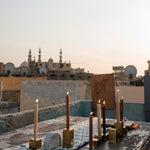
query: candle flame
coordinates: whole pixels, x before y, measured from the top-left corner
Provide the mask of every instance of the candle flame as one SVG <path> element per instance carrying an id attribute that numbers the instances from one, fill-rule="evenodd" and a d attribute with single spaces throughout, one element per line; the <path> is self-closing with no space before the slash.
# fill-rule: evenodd
<path id="1" fill-rule="evenodd" d="M 103 105 L 105 105 L 105 101 L 103 101 Z"/>
<path id="2" fill-rule="evenodd" d="M 117 92 L 119 92 L 119 89 L 117 89 Z"/>
<path id="3" fill-rule="evenodd" d="M 91 117 L 93 114 L 93 112 L 91 112 L 90 115 Z"/>
<path id="4" fill-rule="evenodd" d="M 100 104 L 101 100 L 100 98 L 98 101 L 98 104 Z"/>
<path id="5" fill-rule="evenodd" d="M 38 104 L 39 99 L 37 99 L 36 98 L 35 103 Z"/>
<path id="6" fill-rule="evenodd" d="M 122 99 L 124 99 L 123 95 L 121 98 Z"/>
<path id="7" fill-rule="evenodd" d="M 69 95 L 69 91 L 68 90 L 66 94 Z"/>

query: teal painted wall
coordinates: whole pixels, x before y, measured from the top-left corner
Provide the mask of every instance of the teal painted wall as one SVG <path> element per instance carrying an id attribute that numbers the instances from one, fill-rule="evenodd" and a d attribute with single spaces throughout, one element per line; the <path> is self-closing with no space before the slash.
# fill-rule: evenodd
<path id="1" fill-rule="evenodd" d="M 0 117 L 0 133 L 4 133 L 5 132 L 14 130 L 28 125 L 33 124 L 34 117 L 34 113 L 32 109 L 31 111 L 28 111 L 11 114 L 7 115 L 2 115 L 4 116 Z M 139 121 L 145 121 L 144 108 L 144 104 L 126 103 L 124 105 L 124 118 L 125 116 L 128 120 Z M 55 105 L 50 107 L 46 107 L 42 109 L 39 109 L 39 122 L 55 118 L 66 115 L 66 105 L 64 104 L 58 104 L 60 105 Z M 70 103 L 70 115 L 73 116 L 88 117 L 90 113 L 91 111 L 92 113 L 92 101 L 88 101 L 84 100 L 86 101 L 78 101 Z M 114 118 L 114 111 L 111 109 L 107 110 L 106 111 L 106 117 L 109 118 Z"/>
<path id="2" fill-rule="evenodd" d="M 0 134 L 6 132 L 7 131 L 5 122 L 4 121 L 0 121 Z"/>
<path id="3" fill-rule="evenodd" d="M 128 120 L 139 121 L 147 121 L 145 119 L 145 115 L 144 104 L 132 103 L 125 103 L 124 106 L 124 118 L 125 116 Z"/>
<path id="4" fill-rule="evenodd" d="M 82 107 L 82 116 L 84 117 L 88 117 L 90 113 L 91 111 L 92 113 L 92 101 L 82 101 L 80 102 L 82 106 L 81 109 Z"/>
<path id="5" fill-rule="evenodd" d="M 124 103 L 124 108 L 123 117 L 125 117 L 129 120 L 136 121 L 145 121 L 144 106 L 144 104 L 132 103 Z M 114 119 L 114 110 L 110 109 L 108 110 L 106 110 L 106 116 L 107 118 L 111 118 Z"/>

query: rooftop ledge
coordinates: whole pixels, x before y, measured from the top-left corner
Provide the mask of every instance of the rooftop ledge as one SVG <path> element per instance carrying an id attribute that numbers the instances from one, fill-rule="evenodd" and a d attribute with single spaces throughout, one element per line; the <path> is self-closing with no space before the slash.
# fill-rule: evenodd
<path id="1" fill-rule="evenodd" d="M 16 129 L 22 128 L 22 127 L 33 124 L 33 120 L 34 114 L 33 110 L 28 110 L 30 111 L 26 111 L 5 115 L 0 115 L 0 134 L 3 133 L 15 130 Z M 62 104 L 54 105 L 49 107 L 39 108 L 39 112 L 38 116 L 39 118 L 39 122 L 45 121 L 51 119 L 67 115 L 66 114 L 66 104 L 64 103 Z M 126 103 L 124 103 L 124 117 L 125 117 L 130 120 L 137 121 L 145 121 L 144 108 L 144 104 Z M 88 117 L 90 113 L 92 110 L 92 101 L 90 100 L 80 100 L 82 101 L 78 101 L 70 102 L 70 115 L 73 116 L 84 117 Z M 114 110 L 110 109 L 108 110 L 106 110 L 106 117 L 109 118 L 114 118 Z"/>

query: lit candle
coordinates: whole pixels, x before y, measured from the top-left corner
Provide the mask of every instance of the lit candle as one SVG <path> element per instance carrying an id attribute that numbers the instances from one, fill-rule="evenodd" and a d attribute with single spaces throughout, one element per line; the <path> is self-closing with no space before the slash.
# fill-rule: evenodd
<path id="1" fill-rule="evenodd" d="M 97 107 L 97 115 L 98 119 L 97 122 L 98 132 L 98 136 L 101 136 L 101 103 L 100 105 L 101 100 L 101 98 L 98 102 Z"/>
<path id="2" fill-rule="evenodd" d="M 120 102 L 120 121 L 123 121 L 123 97 L 122 95 Z"/>
<path id="3" fill-rule="evenodd" d="M 118 123 L 120 120 L 120 115 L 119 110 L 120 104 L 119 106 L 120 96 L 119 89 L 117 89 L 117 93 L 116 96 L 117 94 L 116 99 L 116 117 Z"/>
<path id="4" fill-rule="evenodd" d="M 89 147 L 92 148 L 93 144 L 93 112 L 91 112 L 89 118 Z"/>
<path id="5" fill-rule="evenodd" d="M 36 101 L 35 99 L 34 110 L 34 140 L 37 140 L 37 136 L 38 122 L 38 103 L 39 99 L 37 99 Z"/>
<path id="6" fill-rule="evenodd" d="M 66 127 L 68 131 L 70 127 L 70 111 L 69 107 L 70 109 L 69 102 L 69 92 L 68 90 L 66 97 Z"/>
<path id="7" fill-rule="evenodd" d="M 103 110 L 103 135 L 107 134 L 106 133 L 106 129 L 105 124 L 106 116 L 105 105 L 105 101 L 104 101 L 102 106 Z"/>

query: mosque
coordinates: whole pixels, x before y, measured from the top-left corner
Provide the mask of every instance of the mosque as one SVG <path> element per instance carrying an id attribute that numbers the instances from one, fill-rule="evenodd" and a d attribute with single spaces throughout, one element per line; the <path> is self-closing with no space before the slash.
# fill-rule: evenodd
<path id="1" fill-rule="evenodd" d="M 51 58 L 46 62 L 42 61 L 41 58 L 41 48 L 39 48 L 38 59 L 36 62 L 35 57 L 32 60 L 32 53 L 31 49 L 29 49 L 28 60 L 21 63 L 19 67 L 18 68 L 11 62 L 10 62 L 6 64 L 0 63 L 0 76 L 11 76 L 22 77 L 20 76 L 34 77 L 43 76 L 48 78 L 46 79 L 90 79 L 91 77 L 91 73 L 87 73 L 83 70 L 85 69 L 79 68 L 73 69 L 71 66 L 70 60 L 69 62 L 63 62 L 62 59 L 62 49 L 60 49 L 59 62 L 54 62 L 52 58 Z"/>

